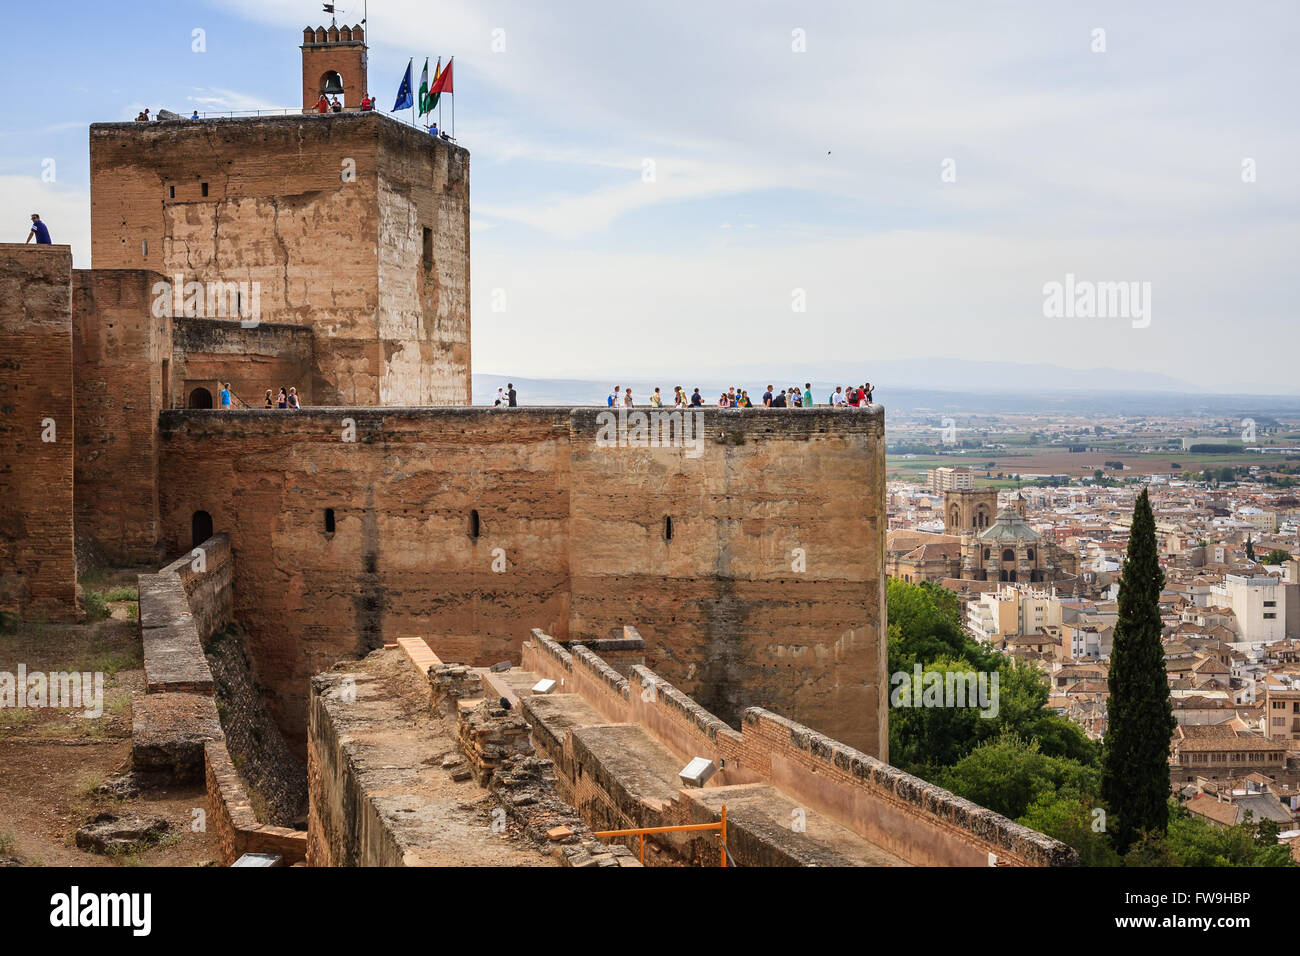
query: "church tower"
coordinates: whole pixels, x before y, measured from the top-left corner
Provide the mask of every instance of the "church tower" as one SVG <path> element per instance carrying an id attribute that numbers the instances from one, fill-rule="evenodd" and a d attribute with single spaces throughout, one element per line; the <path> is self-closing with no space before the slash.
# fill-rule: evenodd
<path id="1" fill-rule="evenodd" d="M 949 490 L 944 492 L 944 512 L 945 534 L 956 535 L 969 531 L 979 533 L 992 526 L 998 512 L 996 488 L 963 490 Z"/>
<path id="2" fill-rule="evenodd" d="M 333 24 L 329 27 L 304 28 L 302 46 L 303 112 L 312 112 L 322 92 L 329 98 L 338 95 L 345 108 L 358 108 L 367 91 L 367 49 L 364 39 L 364 28 L 360 25 L 339 27 Z"/>

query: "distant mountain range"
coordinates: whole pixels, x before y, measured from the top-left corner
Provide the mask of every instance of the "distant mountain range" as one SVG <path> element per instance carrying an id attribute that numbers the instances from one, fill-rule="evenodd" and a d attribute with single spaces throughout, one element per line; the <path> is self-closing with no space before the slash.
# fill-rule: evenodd
<path id="1" fill-rule="evenodd" d="M 613 386 L 632 387 L 634 402 L 643 406 L 656 385 L 668 400 L 676 384 L 690 390 L 699 387 L 707 405 L 713 405 L 730 384 L 748 389 L 756 402 L 768 383 L 783 388 L 811 381 L 816 402 L 825 403 L 836 385 L 861 384 L 866 377 L 874 384 L 876 401 L 897 411 L 940 411 L 964 413 L 999 413 L 1032 411 L 1155 414 L 1258 415 L 1300 413 L 1300 395 L 1214 392 L 1171 376 L 1109 369 L 1076 370 L 1053 365 L 947 359 L 874 361 L 860 364 L 828 363 L 795 372 L 779 372 L 769 367 L 724 367 L 698 378 L 630 374 L 604 381 L 586 378 L 527 378 L 474 371 L 474 404 L 492 404 L 498 387 L 514 382 L 522 405 L 603 405 Z"/>

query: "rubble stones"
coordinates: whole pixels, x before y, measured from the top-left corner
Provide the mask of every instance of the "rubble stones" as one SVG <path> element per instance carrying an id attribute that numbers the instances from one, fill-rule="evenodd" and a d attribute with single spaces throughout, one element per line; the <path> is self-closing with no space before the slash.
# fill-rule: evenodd
<path id="1" fill-rule="evenodd" d="M 122 814 L 102 813 L 78 829 L 75 838 L 76 845 L 80 848 L 103 854 L 131 853 L 153 845 L 169 830 L 169 824 L 164 818 L 134 814 Z"/>

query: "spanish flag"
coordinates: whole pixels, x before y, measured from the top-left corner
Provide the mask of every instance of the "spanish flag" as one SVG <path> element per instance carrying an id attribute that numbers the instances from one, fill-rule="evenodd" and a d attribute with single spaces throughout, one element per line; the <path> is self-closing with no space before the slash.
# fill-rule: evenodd
<path id="1" fill-rule="evenodd" d="M 439 56 L 435 70 L 433 84 L 422 94 L 421 101 L 421 115 L 430 114 L 433 112 L 439 101 L 439 94 L 435 91 L 441 72 L 441 59 Z M 426 72 L 427 70 L 427 59 L 426 61 Z"/>

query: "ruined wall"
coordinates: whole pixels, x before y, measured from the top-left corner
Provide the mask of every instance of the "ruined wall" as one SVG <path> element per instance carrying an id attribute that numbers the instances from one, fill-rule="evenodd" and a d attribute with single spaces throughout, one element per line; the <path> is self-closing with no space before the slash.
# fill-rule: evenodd
<path id="1" fill-rule="evenodd" d="M 714 713 L 735 724 L 744 708 L 758 704 L 812 723 L 828 734 L 887 760 L 884 616 L 884 461 L 883 410 L 850 414 L 826 408 L 782 413 L 706 411 L 706 440 L 696 458 L 690 449 L 597 446 L 600 411 L 573 411 L 570 639 L 604 638 L 613 627 L 634 622 L 647 644 L 646 662 Z"/>
<path id="2" fill-rule="evenodd" d="M 165 412 L 161 419 L 164 538 L 172 554 L 187 547 L 193 512 L 208 511 L 217 530 L 229 532 L 236 555 L 236 615 L 250 634 L 250 649 L 273 712 L 292 744 L 304 739 L 308 679 L 338 661 L 406 636 L 425 638 L 442 658 L 483 665 L 517 657 L 528 628 L 539 626 L 561 639 L 586 634 L 606 638 L 614 626 L 635 623 L 646 641 L 646 661 L 737 723 L 743 706 L 771 705 L 883 756 L 884 588 L 879 577 L 883 496 L 879 414 L 796 413 L 766 424 L 723 412 L 705 413 L 709 439 L 698 459 L 683 449 L 595 448 L 589 410 L 468 408 L 370 410 L 312 408 L 292 417 L 276 412 Z M 805 571 L 789 570 L 795 546 L 809 552 Z M 675 517 L 673 541 L 662 538 L 664 513 Z M 345 441 L 345 419 L 353 420 L 356 441 Z M 471 512 L 479 513 L 478 538 L 470 536 Z M 327 531 L 326 509 L 333 509 L 334 531 Z"/>
<path id="3" fill-rule="evenodd" d="M 168 311 L 163 317 L 154 316 L 152 286 L 163 277 L 143 269 L 106 270 L 75 270 L 73 278 L 73 328 L 76 420 L 75 497 L 77 532 L 93 541 L 102 558 L 117 564 L 150 564 L 159 558 L 156 418 L 163 405 L 171 370 L 171 322 Z"/>
<path id="4" fill-rule="evenodd" d="M 69 246 L 0 244 L 0 609 L 26 615 L 41 613 L 60 618 L 75 616 L 76 573 L 73 540 L 74 484 L 74 425 L 72 323 L 72 260 Z"/>
<path id="5" fill-rule="evenodd" d="M 254 814 L 248 791 L 231 758 L 225 740 L 210 740 L 204 746 L 208 824 L 214 833 L 222 864 L 229 866 L 245 853 L 260 853 L 283 856 L 283 865 L 290 866 L 307 860 L 307 834 L 303 831 L 259 822 Z"/>
<path id="6" fill-rule="evenodd" d="M 928 866 L 1077 865 L 1077 855 L 1070 847 L 904 772 L 798 722 L 757 707 L 746 710 L 738 732 L 650 669 L 635 665 L 626 678 L 580 644 L 567 651 L 537 630 L 523 647 L 523 667 L 562 683 L 566 692 L 580 695 L 609 724 L 640 728 L 677 758 L 676 767 L 699 755 L 721 767 L 703 790 L 766 783 L 804 807 L 825 816 L 909 863 Z M 648 814 L 645 803 L 629 797 L 627 787 L 644 790 L 643 783 L 602 765 L 583 749 L 582 731 L 570 728 L 565 737 L 545 730 L 547 696 L 524 698 L 523 709 L 540 752 L 554 761 L 565 791 L 600 826 L 654 826 L 706 821 L 682 816 L 681 800 Z M 608 734 L 610 725 L 595 728 Z"/>
<path id="7" fill-rule="evenodd" d="M 372 112 L 359 113 L 92 125 L 90 134 L 92 255 L 95 268 L 152 268 L 184 283 L 247 283 L 260 321 L 311 326 L 317 341 L 311 393 L 315 401 L 367 405 L 468 400 L 468 363 L 452 369 L 449 349 L 468 333 L 468 305 L 460 313 L 453 291 L 468 282 L 468 153 Z M 465 208 L 464 223 L 447 214 L 441 218 L 456 234 L 435 239 L 449 258 L 440 268 L 449 295 L 445 323 L 427 322 L 397 305 L 380 308 L 381 296 L 396 296 L 421 273 L 423 232 L 393 227 L 402 210 L 392 205 L 399 194 L 421 205 L 420 219 L 433 226 L 444 198 Z M 438 167 L 454 151 L 466 175 L 457 184 L 437 179 Z M 205 300 L 201 311 L 179 313 L 206 318 L 236 318 Z M 417 367 L 419 357 L 435 365 Z"/>
<path id="8" fill-rule="evenodd" d="M 220 383 L 230 383 L 236 408 L 241 400 L 249 407 L 263 407 L 266 389 L 271 389 L 274 398 L 280 387 L 296 387 L 302 404 L 313 404 L 314 336 L 310 328 L 287 324 L 263 322 L 248 327 L 238 321 L 179 318 L 174 321 L 170 393 L 165 407 L 187 408 L 190 393 L 197 387 L 208 388 L 216 408 L 219 404 Z"/>

